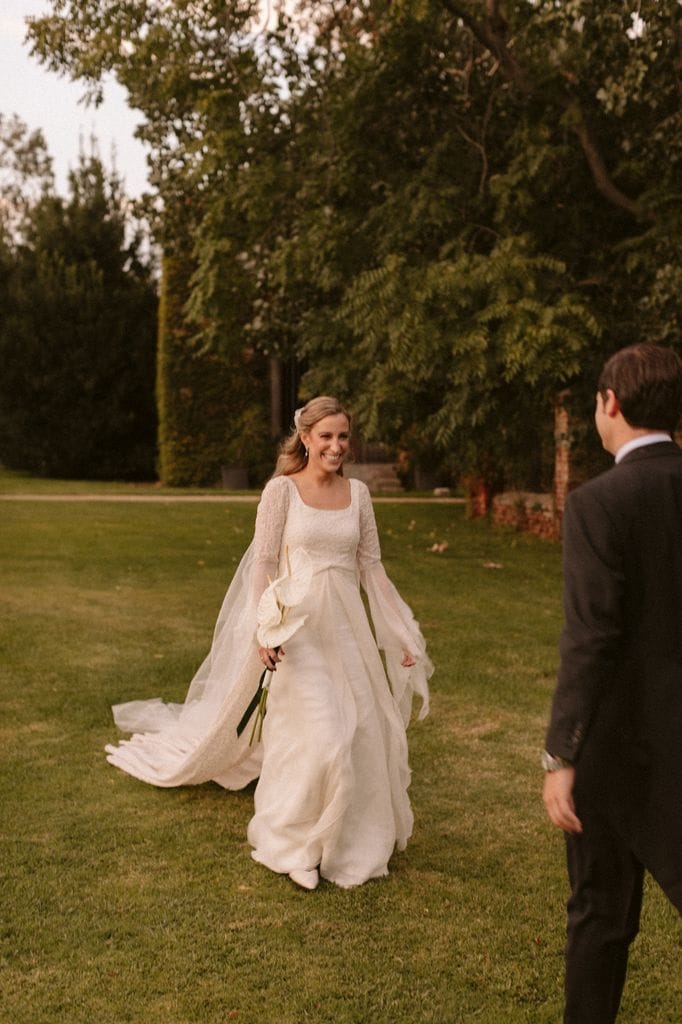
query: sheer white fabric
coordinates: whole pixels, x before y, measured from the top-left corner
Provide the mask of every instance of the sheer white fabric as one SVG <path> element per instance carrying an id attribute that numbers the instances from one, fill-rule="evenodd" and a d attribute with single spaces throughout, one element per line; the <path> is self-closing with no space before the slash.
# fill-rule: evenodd
<path id="1" fill-rule="evenodd" d="M 248 835 L 254 858 L 279 873 L 319 866 L 321 875 L 345 887 L 385 874 L 393 848 L 403 849 L 412 830 L 412 814 L 407 793 L 409 773 L 405 730 L 415 692 L 423 698 L 419 718 L 428 713 L 428 678 L 432 670 L 418 625 L 383 570 L 371 499 L 364 483 L 351 479 L 351 504 L 344 510 L 320 510 L 306 506 L 290 477 L 276 477 L 265 486 L 258 509 L 254 539 L 237 570 L 222 607 L 210 653 L 197 673 L 183 705 L 168 705 L 159 700 L 133 702 L 113 708 L 117 726 L 135 735 L 107 749 L 108 760 L 133 776 L 161 787 L 213 781 L 227 788 L 239 788 L 260 775 Z M 255 690 L 261 670 L 255 635 L 257 601 L 268 580 L 283 570 L 284 548 L 304 547 L 314 562 L 311 590 L 297 612 L 309 616 L 300 631 L 285 645 L 286 654 L 272 678 L 261 744 L 249 748 L 250 724 L 238 739 L 236 727 Z M 372 634 L 358 586 L 359 578 L 367 591 L 376 637 Z M 399 664 L 405 651 L 417 657 L 417 665 L 407 670 Z M 384 649 L 390 689 L 377 645 Z"/>

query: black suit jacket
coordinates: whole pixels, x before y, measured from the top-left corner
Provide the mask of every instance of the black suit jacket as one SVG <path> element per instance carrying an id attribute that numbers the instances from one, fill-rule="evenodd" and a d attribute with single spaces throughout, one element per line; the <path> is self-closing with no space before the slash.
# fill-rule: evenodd
<path id="1" fill-rule="evenodd" d="M 677 885 L 682 886 L 682 557 L 682 451 L 673 442 L 645 445 L 628 454 L 619 464 L 570 493 L 564 516 L 564 628 L 560 643 L 561 661 L 546 741 L 548 751 L 576 763 L 576 806 L 597 804 L 654 874 L 669 874 L 670 859 L 677 859 Z"/>

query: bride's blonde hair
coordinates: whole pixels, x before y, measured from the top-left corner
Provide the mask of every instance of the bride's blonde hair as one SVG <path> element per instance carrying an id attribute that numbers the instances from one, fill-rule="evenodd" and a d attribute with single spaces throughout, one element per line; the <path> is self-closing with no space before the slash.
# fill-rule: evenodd
<path id="1" fill-rule="evenodd" d="M 301 439 L 301 432 L 309 431 L 318 422 L 327 416 L 343 414 L 348 420 L 350 430 L 351 418 L 350 414 L 338 399 L 330 396 L 317 396 L 309 401 L 294 414 L 295 426 L 287 438 L 281 443 L 273 476 L 286 475 L 291 475 L 298 472 L 304 468 L 307 462 L 306 449 Z M 339 475 L 343 475 L 343 466 L 337 471 Z"/>

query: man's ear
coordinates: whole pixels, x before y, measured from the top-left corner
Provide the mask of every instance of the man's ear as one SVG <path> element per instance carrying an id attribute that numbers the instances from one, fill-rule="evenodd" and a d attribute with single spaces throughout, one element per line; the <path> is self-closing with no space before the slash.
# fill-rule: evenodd
<path id="1" fill-rule="evenodd" d="M 615 418 L 621 411 L 620 404 L 617 397 L 611 388 L 607 388 L 603 403 L 604 413 L 611 418 Z"/>

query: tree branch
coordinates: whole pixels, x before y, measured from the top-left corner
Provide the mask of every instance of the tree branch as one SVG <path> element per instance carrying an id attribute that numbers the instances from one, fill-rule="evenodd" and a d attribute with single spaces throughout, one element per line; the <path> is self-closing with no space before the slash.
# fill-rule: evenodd
<path id="1" fill-rule="evenodd" d="M 481 171 L 479 185 L 479 194 L 482 193 L 487 175 L 488 167 L 488 163 L 487 156 L 484 145 L 470 136 L 457 124 L 456 129 L 462 137 L 468 143 L 478 151 L 481 157 Z"/>
<path id="2" fill-rule="evenodd" d="M 479 194 L 483 193 L 488 173 L 489 163 L 485 146 L 485 138 L 488 125 L 492 112 L 494 93 L 493 89 L 489 95 L 481 128 L 481 140 L 480 142 L 470 136 L 458 125 L 456 125 L 457 130 L 462 137 L 480 153 L 481 159 L 481 172 L 479 182 Z"/>
<path id="3" fill-rule="evenodd" d="M 507 46 L 506 35 L 506 22 L 500 13 L 498 0 L 486 0 L 486 22 L 481 22 L 473 17 L 467 8 L 456 0 L 442 0 L 443 6 L 466 25 L 483 46 L 497 58 L 512 82 L 524 95 L 530 95 L 533 91 L 532 85 Z"/>
<path id="4" fill-rule="evenodd" d="M 511 52 L 507 42 L 507 22 L 502 13 L 499 0 L 484 0 L 485 18 L 480 21 L 472 15 L 468 7 L 456 0 L 441 0 L 444 7 L 464 23 L 478 40 L 499 62 L 512 84 L 526 97 L 533 95 L 536 88 Z M 624 193 L 613 183 L 595 140 L 576 101 L 571 101 L 566 105 L 574 114 L 571 126 L 580 143 L 597 191 L 610 203 L 626 211 L 638 219 L 653 219 L 653 215 Z"/>
<path id="5" fill-rule="evenodd" d="M 500 9 L 500 0 L 486 0 L 486 16 L 495 35 L 500 38 L 506 40 L 508 24 Z"/>
<path id="6" fill-rule="evenodd" d="M 580 142 L 596 188 L 610 203 L 623 209 L 638 219 L 654 219 L 652 213 L 644 209 L 635 201 L 631 199 L 616 187 L 611 179 L 591 132 L 577 106 L 576 109 L 579 115 L 572 127 Z"/>

